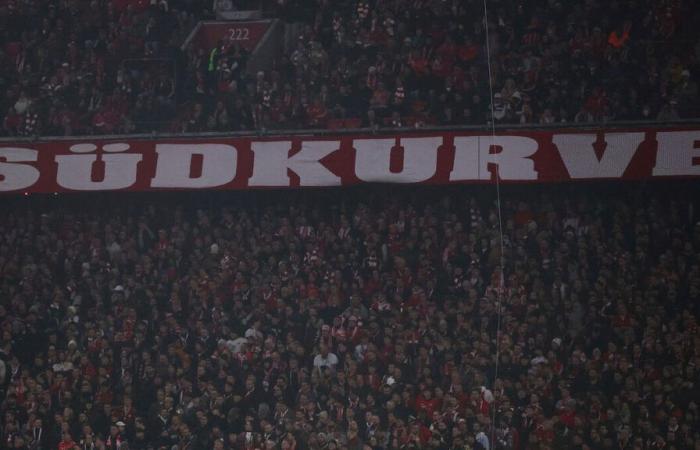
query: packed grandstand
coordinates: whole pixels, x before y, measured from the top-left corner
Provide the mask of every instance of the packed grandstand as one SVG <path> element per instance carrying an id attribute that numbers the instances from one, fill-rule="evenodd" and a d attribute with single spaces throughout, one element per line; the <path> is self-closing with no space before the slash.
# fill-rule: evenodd
<path id="1" fill-rule="evenodd" d="M 0 277 L 2 345 L 12 377 L 2 408 L 2 447 L 21 449 L 513 449 L 698 449 L 700 445 L 698 399 L 700 272 L 700 209 L 695 181 L 678 184 L 585 185 L 504 188 L 502 209 L 503 250 L 493 187 L 359 188 L 321 191 L 172 194 L 129 194 L 128 200 L 107 193 L 6 199 L 8 208 L 0 225 Z"/>
<path id="2" fill-rule="evenodd" d="M 0 427 L 0 449 L 43 450 L 406 450 L 700 450 L 700 126 L 700 33 L 700 9 L 689 0 L 563 1 L 361 0 L 60 0 L 0 0 Z M 264 58 L 235 41 L 192 39 L 204 22 L 218 19 L 220 3 L 232 8 L 231 17 L 249 17 L 235 7 L 259 8 L 249 16 L 280 25 L 279 48 Z"/>
<path id="3" fill-rule="evenodd" d="M 674 120 L 700 117 L 698 86 L 700 71 L 700 40 L 697 33 L 700 14 L 693 0 L 661 0 L 561 2 L 527 0 L 513 4 L 490 0 L 488 55 L 482 2 L 431 0 L 284 0 L 263 2 L 265 17 L 281 18 L 292 32 L 285 34 L 284 52 L 269 67 L 253 72 L 245 69 L 249 54 L 234 42 L 221 41 L 206 49 L 182 43 L 199 20 L 214 18 L 210 0 L 127 0 L 59 1 L 3 0 L 0 4 L 0 112 L 3 118 L 2 134 L 13 136 L 40 136 L 166 132 L 236 131 L 311 128 L 394 128 L 437 125 L 481 125 L 493 119 L 498 124 L 598 123 L 625 120 Z M 489 79 L 495 87 L 491 109 Z M 492 58 L 491 79 L 487 67 L 489 53 Z"/>

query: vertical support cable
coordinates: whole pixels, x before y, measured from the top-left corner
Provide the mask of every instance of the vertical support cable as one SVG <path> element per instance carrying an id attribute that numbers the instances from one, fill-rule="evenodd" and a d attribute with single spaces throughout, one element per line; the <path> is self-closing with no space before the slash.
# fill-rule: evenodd
<path id="1" fill-rule="evenodd" d="M 493 380 L 491 388 L 494 390 L 494 399 L 495 397 L 495 384 L 498 377 L 498 369 L 500 360 L 501 320 L 504 289 L 505 289 L 504 273 L 505 271 L 504 242 L 502 222 L 502 211 L 501 204 L 499 167 L 500 152 L 497 152 L 495 156 L 497 170 L 495 174 L 497 212 L 499 229 L 500 261 L 500 271 L 499 284 L 497 292 L 496 311 L 497 320 L 496 339 L 496 350 Z M 495 123 L 494 91 L 493 84 L 494 83 L 491 59 L 490 41 L 487 0 L 483 0 L 487 65 L 488 69 L 489 86 L 491 119 L 491 148 L 495 143 L 495 136 L 496 132 Z M 491 407 L 491 426 L 489 444 L 492 449 L 495 447 L 495 437 L 497 413 L 497 409 L 494 403 Z"/>

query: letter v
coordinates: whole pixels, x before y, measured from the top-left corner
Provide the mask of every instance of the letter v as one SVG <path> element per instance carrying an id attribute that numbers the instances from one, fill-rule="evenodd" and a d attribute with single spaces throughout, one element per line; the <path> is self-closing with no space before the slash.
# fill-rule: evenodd
<path id="1" fill-rule="evenodd" d="M 601 178 L 620 178 L 628 166 L 644 137 L 644 133 L 611 133 L 604 135 L 607 146 L 603 155 L 599 161 L 596 155 L 593 146 L 597 138 L 597 134 L 553 134 L 553 143 L 557 148 L 570 175 L 574 179 Z"/>

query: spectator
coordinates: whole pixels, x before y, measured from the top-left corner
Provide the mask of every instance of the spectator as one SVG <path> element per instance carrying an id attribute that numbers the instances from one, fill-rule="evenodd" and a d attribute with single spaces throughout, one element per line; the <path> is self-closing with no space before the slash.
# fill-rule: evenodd
<path id="1" fill-rule="evenodd" d="M 501 93 L 495 93 L 494 96 L 493 104 L 490 109 L 493 111 L 493 120 L 498 121 L 502 121 L 506 119 L 506 117 L 510 115 L 510 105 L 503 97 Z"/>
<path id="2" fill-rule="evenodd" d="M 422 2 L 317 2 L 284 0 L 269 10 L 284 15 L 286 52 L 259 81 L 246 72 L 247 52 L 222 40 L 214 49 L 187 48 L 187 58 L 180 56 L 179 44 L 198 20 L 209 17 L 209 8 L 199 3 L 92 3 L 75 11 L 59 3 L 38 13 L 22 1 L 0 11 L 0 20 L 7 24 L 38 23 L 36 32 L 26 32 L 26 27 L 8 26 L 0 42 L 6 64 L 0 69 L 5 107 L 23 118 L 30 104 L 34 105 L 29 131 L 15 128 L 16 115 L 7 112 L 3 134 L 47 134 L 124 133 L 130 130 L 203 130 L 220 100 L 229 108 L 240 100 L 253 112 L 254 122 L 241 128 L 269 126 L 281 112 L 272 108 L 280 97 L 299 99 L 299 108 L 285 108 L 282 123 L 289 127 L 322 128 L 341 117 L 351 124 L 363 119 L 370 105 L 383 125 L 422 122 L 436 124 L 468 123 L 484 124 L 489 118 L 487 105 L 434 105 L 432 99 L 459 94 L 465 99 L 485 96 L 490 82 L 513 111 L 498 120 L 501 124 L 521 122 L 516 94 L 531 95 L 530 111 L 538 118 L 549 108 L 558 120 L 572 120 L 571 114 L 583 106 L 596 120 L 643 119 L 658 117 L 664 104 L 658 97 L 676 97 L 679 120 L 697 116 L 696 48 L 682 42 L 694 42 L 693 13 L 683 2 L 642 3 L 630 9 L 615 5 L 582 9 L 563 5 L 541 10 L 532 2 L 494 12 L 489 28 L 492 71 L 487 70 L 484 25 L 473 17 L 483 17 L 482 6 L 440 3 L 428 13 Z M 117 115 L 125 127 L 106 123 L 101 103 L 115 91 L 126 95 Z M 190 110 L 196 102 L 202 104 L 204 125 L 182 128 L 183 117 L 173 118 L 175 109 Z M 613 94 L 630 86 L 638 92 L 637 103 L 617 103 Z M 246 85 L 254 81 L 270 84 L 269 96 L 248 92 Z M 304 113 L 318 95 L 328 114 Z M 117 67 L 121 61 L 140 61 L 145 56 L 152 68 Z M 571 25 L 593 23 L 600 17 L 620 17 L 621 24 Z M 549 98 L 545 90 L 554 87 L 568 95 L 565 106 L 562 98 Z M 163 58 L 175 61 L 164 71 L 155 67 Z M 344 84 L 343 103 L 334 99 Z M 649 115 L 640 114 L 643 104 L 649 104 Z M 67 107 L 54 110 L 58 101 Z M 321 92 L 325 83 L 329 98 Z M 283 95 L 281 86 L 291 87 Z M 33 121 L 43 126 L 32 128 Z"/>
<path id="3" fill-rule="evenodd" d="M 298 448 L 321 445 L 384 448 L 403 445 L 450 449 L 465 446 L 515 450 L 548 446 L 577 449 L 613 447 L 651 449 L 661 446 L 696 447 L 698 423 L 695 342 L 700 277 L 698 209 L 692 184 L 682 185 L 569 187 L 558 190 L 520 187 L 503 191 L 504 266 L 499 263 L 499 234 L 490 190 L 475 187 L 436 191 L 367 190 L 275 195 L 261 194 L 251 206 L 229 203 L 230 194 L 191 199 L 134 200 L 126 207 L 72 205 L 72 199 L 9 199 L 0 228 L 0 290 L 8 301 L 0 305 L 1 342 L 11 376 L 2 405 L 2 442 L 46 448 L 112 448 L 117 445 L 133 448 L 239 448 L 252 445 Z M 496 339 L 498 306 L 501 310 L 500 339 Z"/>
<path id="4" fill-rule="evenodd" d="M 17 113 L 15 108 L 11 107 L 8 110 L 3 121 L 3 127 L 4 131 L 7 136 L 17 136 L 20 132 L 21 127 L 22 123 L 22 117 Z"/>
<path id="5" fill-rule="evenodd" d="M 30 104 L 24 110 L 24 112 L 21 121 L 20 135 L 25 136 L 33 136 L 39 134 L 41 129 L 41 125 L 39 115 L 35 108 Z"/>
<path id="6" fill-rule="evenodd" d="M 556 118 L 555 117 L 550 109 L 545 109 L 541 116 L 540 117 L 539 123 L 547 125 L 548 124 L 552 124 L 556 122 Z"/>
<path id="7" fill-rule="evenodd" d="M 321 369 L 325 368 L 334 369 L 338 363 L 338 357 L 333 353 L 329 352 L 327 345 L 322 345 L 319 354 L 316 355 L 313 362 L 314 367 Z"/>
<path id="8" fill-rule="evenodd" d="M 574 120 L 575 123 L 590 123 L 594 122 L 595 119 L 591 112 L 584 108 L 581 108 L 577 114 L 575 115 Z"/>
<path id="9" fill-rule="evenodd" d="M 64 432 L 63 434 L 63 438 L 58 446 L 58 450 L 74 450 L 77 446 L 75 442 L 73 441 L 71 436 L 69 432 Z"/>
<path id="10" fill-rule="evenodd" d="M 618 50 L 622 49 L 626 44 L 630 37 L 631 23 L 629 21 L 625 23 L 623 28 L 611 31 L 608 38 L 608 43 L 614 48 Z"/>
<path id="11" fill-rule="evenodd" d="M 675 100 L 669 100 L 663 107 L 657 116 L 657 121 L 662 122 L 671 122 L 679 119 L 679 115 L 676 107 L 678 102 Z"/>
<path id="12" fill-rule="evenodd" d="M 698 86 L 696 82 L 691 79 L 691 75 L 689 69 L 684 69 L 681 74 L 681 80 L 676 91 L 681 108 L 687 112 L 691 112 L 698 107 L 695 103 L 698 93 Z"/>

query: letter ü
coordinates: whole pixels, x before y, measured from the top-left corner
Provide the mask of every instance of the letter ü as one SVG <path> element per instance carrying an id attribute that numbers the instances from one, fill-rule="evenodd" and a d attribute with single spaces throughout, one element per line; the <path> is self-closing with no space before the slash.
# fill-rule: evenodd
<path id="1" fill-rule="evenodd" d="M 123 153 L 130 148 L 129 144 L 123 143 L 106 144 L 102 148 L 105 154 L 92 153 L 97 150 L 97 145 L 88 143 L 74 145 L 70 147 L 71 155 L 60 155 L 55 157 L 58 165 L 57 182 L 60 186 L 67 189 L 85 191 L 110 190 L 124 189 L 130 187 L 136 182 L 137 166 L 142 159 L 142 154 Z M 100 164 L 103 164 L 103 175 L 100 180 L 95 180 Z"/>

